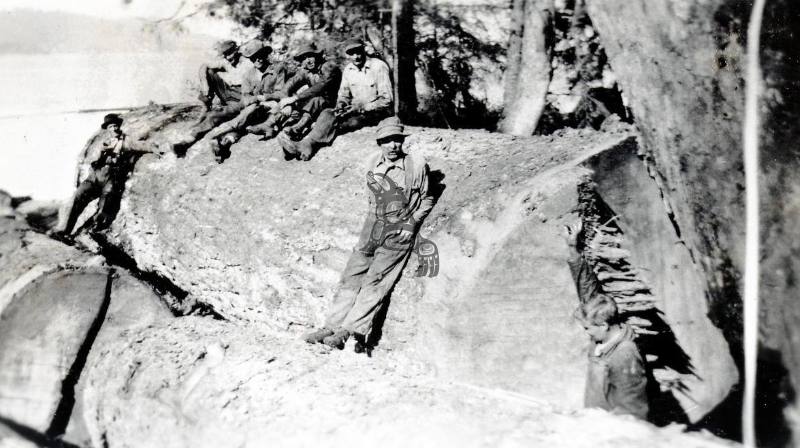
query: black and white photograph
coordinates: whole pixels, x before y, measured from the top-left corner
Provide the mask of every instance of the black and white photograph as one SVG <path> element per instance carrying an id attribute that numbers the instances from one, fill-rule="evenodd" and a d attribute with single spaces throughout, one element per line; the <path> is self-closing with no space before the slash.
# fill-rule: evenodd
<path id="1" fill-rule="evenodd" d="M 800 103 L 800 10 L 781 0 L 0 0 L 0 346 L 0 448 L 178 448 L 343 447 L 800 448 Z"/>

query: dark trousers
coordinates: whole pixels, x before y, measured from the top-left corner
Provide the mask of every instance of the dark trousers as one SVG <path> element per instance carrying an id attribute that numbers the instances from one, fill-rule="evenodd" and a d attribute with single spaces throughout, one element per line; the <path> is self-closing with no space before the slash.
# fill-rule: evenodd
<path id="1" fill-rule="evenodd" d="M 71 234 L 78 219 L 85 208 L 89 203 L 95 199 L 99 198 L 97 210 L 99 216 L 102 216 L 106 209 L 106 200 L 113 192 L 113 182 L 110 181 L 102 182 L 92 173 L 88 178 L 79 184 L 73 196 L 72 203 L 70 207 L 67 221 L 63 232 L 67 235 Z"/>
<path id="2" fill-rule="evenodd" d="M 332 108 L 326 108 L 321 110 L 311 130 L 306 137 L 302 139 L 298 146 L 301 153 L 312 153 L 320 147 L 330 145 L 337 135 L 353 131 L 368 126 L 376 125 L 383 119 L 391 115 L 391 110 L 387 109 L 383 109 L 365 112 L 361 114 L 353 115 L 338 119 L 335 116 Z"/>

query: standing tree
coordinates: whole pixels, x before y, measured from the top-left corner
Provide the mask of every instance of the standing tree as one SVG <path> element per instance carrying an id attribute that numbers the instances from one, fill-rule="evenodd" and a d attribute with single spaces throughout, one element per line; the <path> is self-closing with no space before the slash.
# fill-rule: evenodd
<path id="1" fill-rule="evenodd" d="M 508 61 L 505 74 L 504 113 L 499 128 L 503 132 L 518 135 L 533 135 L 544 108 L 551 77 L 551 26 L 554 7 L 553 0 L 513 0 L 512 27 L 507 57 Z"/>

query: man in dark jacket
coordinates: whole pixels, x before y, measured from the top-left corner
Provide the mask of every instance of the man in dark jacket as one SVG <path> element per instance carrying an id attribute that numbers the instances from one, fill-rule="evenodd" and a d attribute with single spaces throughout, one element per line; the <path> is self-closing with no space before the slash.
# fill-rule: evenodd
<path id="1" fill-rule="evenodd" d="M 616 414 L 632 415 L 641 419 L 646 419 L 649 407 L 646 396 L 647 382 L 644 361 L 634 341 L 635 336 L 631 328 L 621 320 L 616 304 L 613 299 L 602 293 L 599 282 L 587 261 L 576 248 L 578 239 L 582 229 L 582 222 L 566 226 L 565 237 L 571 252 L 568 263 L 577 287 L 580 304 L 574 315 L 591 339 L 587 380 L 585 392 L 585 406 L 604 409 Z"/>
<path id="2" fill-rule="evenodd" d="M 95 221 L 96 226 L 101 227 L 107 226 L 111 222 L 108 200 L 117 190 L 122 188 L 129 172 L 133 167 L 134 162 L 130 157 L 135 154 L 154 153 L 161 155 L 142 142 L 147 138 L 147 134 L 140 135 L 137 139 L 130 138 L 122 132 L 121 127 L 123 120 L 118 114 L 107 114 L 101 127 L 108 132 L 108 136 L 101 144 L 101 151 L 97 159 L 91 162 L 91 170 L 88 176 L 78 186 L 73 196 L 66 223 L 62 230 L 54 232 L 54 236 L 70 239 L 74 227 L 80 215 L 88 204 L 95 199 L 99 199 Z"/>
<path id="3" fill-rule="evenodd" d="M 294 77 L 287 82 L 286 89 L 286 97 L 280 100 L 279 105 L 282 109 L 289 106 L 300 115 L 298 120 L 288 125 L 277 137 L 288 159 L 296 157 L 307 161 L 313 154 L 313 147 L 297 144 L 312 128 L 318 126 L 315 122 L 323 110 L 330 109 L 334 107 L 341 78 L 341 72 L 334 62 L 325 62 L 321 51 L 317 50 L 314 45 L 307 45 L 300 50 L 294 58 L 300 62 L 300 68 Z"/>

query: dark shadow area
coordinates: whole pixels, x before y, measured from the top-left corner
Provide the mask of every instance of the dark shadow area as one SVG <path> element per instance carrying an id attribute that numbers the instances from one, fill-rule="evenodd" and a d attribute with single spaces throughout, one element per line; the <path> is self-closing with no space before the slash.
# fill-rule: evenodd
<path id="1" fill-rule="evenodd" d="M 688 416 L 674 394 L 688 394 L 688 389 L 678 375 L 672 380 L 662 379 L 659 383 L 654 374 L 655 370 L 673 371 L 679 375 L 696 375 L 691 358 L 681 346 L 670 326 L 665 319 L 663 312 L 654 306 L 654 298 L 649 288 L 638 279 L 637 269 L 629 263 L 626 257 L 605 257 L 606 250 L 619 251 L 625 234 L 618 222 L 616 213 L 597 192 L 595 183 L 588 178 L 578 186 L 579 205 L 578 209 L 584 224 L 582 236 L 578 241 L 577 249 L 588 255 L 597 271 L 606 275 L 608 280 L 600 280 L 601 291 L 616 300 L 622 318 L 631 325 L 642 330 L 637 332 L 636 344 L 644 359 L 648 382 L 647 391 L 650 408 L 648 420 L 655 425 L 664 426 L 673 423 L 689 423 Z M 618 286 L 609 289 L 609 283 L 631 284 L 622 289 Z"/>
<path id="2" fill-rule="evenodd" d="M 111 290 L 115 273 L 112 267 L 108 274 L 104 299 L 84 339 L 66 376 L 62 381 L 61 392 L 61 398 L 50 425 L 46 432 L 47 436 L 54 437 L 61 436 L 66 432 L 76 400 L 75 389 L 86 364 L 91 349 L 97 337 L 104 322 L 111 300 Z"/>
<path id="3" fill-rule="evenodd" d="M 778 448 L 790 446 L 792 439 L 792 431 L 784 413 L 785 407 L 796 402 L 796 392 L 792 385 L 788 370 L 786 369 L 780 352 L 761 346 L 759 350 L 756 391 L 756 437 L 758 447 L 773 447 Z M 727 397 L 701 420 L 689 427 L 690 431 L 704 429 L 720 437 L 741 441 L 742 437 L 742 423 L 743 387 L 741 382 L 735 386 Z"/>
<path id="4" fill-rule="evenodd" d="M 669 369 L 683 375 L 696 375 L 690 357 L 681 347 L 674 333 L 663 317 L 663 313 L 655 307 L 647 310 L 629 312 L 622 315 L 626 318 L 635 317 L 649 321 L 651 324 L 647 329 L 657 334 L 641 334 L 635 339 L 640 351 L 647 359 L 649 354 L 651 359 L 647 361 L 648 393 L 648 398 L 650 402 L 650 411 L 647 419 L 658 426 L 663 426 L 673 423 L 689 424 L 688 416 L 676 398 L 674 394 L 688 394 L 688 388 L 679 380 L 664 384 L 657 381 L 652 372 L 656 369 Z"/>
<path id="5" fill-rule="evenodd" d="M 41 447 L 54 448 L 80 448 L 78 446 L 54 437 L 51 437 L 28 426 L 17 422 L 4 416 L 0 415 L 0 423 L 15 433 L 21 438 Z"/>

